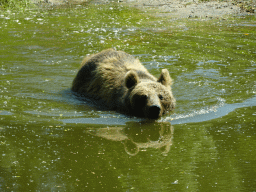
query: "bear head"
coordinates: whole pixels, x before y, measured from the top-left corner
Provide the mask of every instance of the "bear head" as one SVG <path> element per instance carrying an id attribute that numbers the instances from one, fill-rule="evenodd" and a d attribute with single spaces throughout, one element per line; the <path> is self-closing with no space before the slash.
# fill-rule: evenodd
<path id="1" fill-rule="evenodd" d="M 125 85 L 128 89 L 129 94 L 126 101 L 129 107 L 129 111 L 136 116 L 143 117 L 151 119 L 156 119 L 160 117 L 164 114 L 174 109 L 175 105 L 175 99 L 173 96 L 171 89 L 172 80 L 167 69 L 163 69 L 161 74 L 157 81 L 149 78 L 140 78 L 137 73 L 137 72 L 132 70 L 128 72 L 125 77 Z"/>

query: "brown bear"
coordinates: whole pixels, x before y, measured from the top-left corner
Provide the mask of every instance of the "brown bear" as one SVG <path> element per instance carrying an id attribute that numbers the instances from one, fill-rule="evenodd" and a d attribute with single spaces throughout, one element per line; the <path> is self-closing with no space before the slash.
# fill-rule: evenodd
<path id="1" fill-rule="evenodd" d="M 167 69 L 163 69 L 159 78 L 157 79 L 147 71 L 147 70 L 140 62 L 140 61 L 131 55 L 121 51 L 117 51 L 113 49 L 107 49 L 87 57 L 82 62 L 81 67 L 76 76 L 73 82 L 72 91 L 79 93 L 86 97 L 88 97 L 110 109 L 119 111 L 129 115 L 152 119 L 157 119 L 167 112 L 173 110 L 175 106 L 175 102 L 170 85 L 172 84 L 172 80 Z"/>

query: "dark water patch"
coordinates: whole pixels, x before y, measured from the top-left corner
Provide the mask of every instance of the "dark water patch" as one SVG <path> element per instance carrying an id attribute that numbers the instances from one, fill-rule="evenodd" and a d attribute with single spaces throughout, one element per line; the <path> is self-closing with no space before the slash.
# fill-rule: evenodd
<path id="1" fill-rule="evenodd" d="M 89 125 L 107 125 L 111 126 L 112 125 L 125 125 L 126 123 L 131 121 L 131 119 L 119 118 L 104 117 L 102 118 L 85 118 L 67 119 L 63 119 L 62 122 L 70 124 L 79 124 L 88 126 Z"/>

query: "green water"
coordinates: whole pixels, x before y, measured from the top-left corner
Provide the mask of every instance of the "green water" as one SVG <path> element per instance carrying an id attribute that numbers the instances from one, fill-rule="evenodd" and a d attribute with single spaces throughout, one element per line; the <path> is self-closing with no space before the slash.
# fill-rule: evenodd
<path id="1" fill-rule="evenodd" d="M 0 152 L 0 191 L 179 191 L 256 191 L 256 124 L 256 72 L 256 17 L 234 17 L 227 20 L 177 20 L 156 17 L 138 11 L 115 5 L 94 5 L 85 7 L 39 10 L 33 10 L 22 13 L 0 12 L 0 75 Z M 173 92 L 177 100 L 177 104 L 175 112 L 156 121 L 148 121 L 123 115 L 113 111 L 102 111 L 88 101 L 81 101 L 72 94 L 70 87 L 84 56 L 111 47 L 125 51 L 139 58 L 151 73 L 158 77 L 162 68 L 168 68 L 174 81 Z"/>

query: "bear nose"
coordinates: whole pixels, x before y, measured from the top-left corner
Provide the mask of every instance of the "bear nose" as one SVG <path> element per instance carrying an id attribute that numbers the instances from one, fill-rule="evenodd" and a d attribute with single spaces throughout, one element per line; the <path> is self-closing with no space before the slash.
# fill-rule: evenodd
<path id="1" fill-rule="evenodd" d="M 155 119 L 157 119 L 160 115 L 160 110 L 161 110 L 160 106 L 157 105 L 153 105 L 149 107 L 148 118 Z"/>

